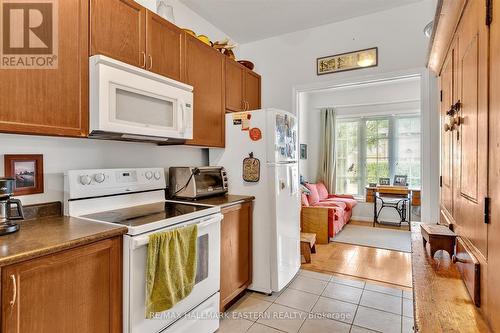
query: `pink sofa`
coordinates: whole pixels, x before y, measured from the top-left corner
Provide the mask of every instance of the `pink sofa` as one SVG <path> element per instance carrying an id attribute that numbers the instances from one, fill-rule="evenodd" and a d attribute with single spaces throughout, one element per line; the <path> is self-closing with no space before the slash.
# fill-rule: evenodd
<path id="1" fill-rule="evenodd" d="M 353 209 L 357 203 L 353 196 L 349 195 L 341 195 L 329 194 L 326 188 L 326 186 L 322 183 L 313 184 L 311 183 L 304 184 L 310 192 L 310 195 L 302 194 L 302 207 L 319 207 L 328 209 L 328 236 L 332 237 L 342 230 L 342 229 L 351 219 Z"/>

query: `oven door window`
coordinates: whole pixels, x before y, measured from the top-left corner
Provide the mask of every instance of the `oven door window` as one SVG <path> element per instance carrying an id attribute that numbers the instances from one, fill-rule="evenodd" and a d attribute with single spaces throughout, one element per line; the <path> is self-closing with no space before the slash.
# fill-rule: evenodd
<path id="1" fill-rule="evenodd" d="M 208 233 L 198 237 L 197 242 L 197 273 L 196 271 L 195 285 L 207 278 L 209 273 L 209 237 Z"/>
<path id="2" fill-rule="evenodd" d="M 116 88 L 116 104 L 115 119 L 121 122 L 144 125 L 150 127 L 174 128 L 174 114 L 175 102 L 171 100 L 150 96 L 119 88 Z"/>

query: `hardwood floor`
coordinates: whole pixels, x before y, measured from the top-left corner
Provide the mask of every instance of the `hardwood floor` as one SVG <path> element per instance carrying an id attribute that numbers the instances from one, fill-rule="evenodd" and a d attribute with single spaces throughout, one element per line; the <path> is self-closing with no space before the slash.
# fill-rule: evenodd
<path id="1" fill-rule="evenodd" d="M 408 253 L 388 250 L 334 242 L 325 245 L 316 244 L 316 253 L 311 255 L 311 263 L 307 264 L 301 264 L 303 269 L 327 273 L 338 273 L 352 276 L 411 288 L 412 282 L 411 253 Z M 352 221 L 351 224 L 358 225 L 366 225 L 367 222 Z M 407 230 L 408 226 L 400 227 L 390 227 L 393 228 Z"/>

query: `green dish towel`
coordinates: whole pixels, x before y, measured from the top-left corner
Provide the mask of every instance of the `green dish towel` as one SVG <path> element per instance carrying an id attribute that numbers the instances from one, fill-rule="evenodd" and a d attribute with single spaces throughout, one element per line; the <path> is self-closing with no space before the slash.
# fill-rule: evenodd
<path id="1" fill-rule="evenodd" d="M 197 225 L 189 226 L 151 235 L 149 238 L 147 262 L 146 283 L 146 318 L 150 318 L 154 317 L 155 313 L 162 312 L 171 308 L 177 303 L 189 295 L 192 290 L 195 283 L 197 260 L 197 252 L 196 248 L 197 240 Z"/>

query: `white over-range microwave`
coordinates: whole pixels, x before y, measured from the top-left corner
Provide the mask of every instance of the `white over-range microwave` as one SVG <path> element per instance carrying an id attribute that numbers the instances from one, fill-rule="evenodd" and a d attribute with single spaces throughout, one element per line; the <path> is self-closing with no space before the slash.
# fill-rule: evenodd
<path id="1" fill-rule="evenodd" d="M 193 87 L 188 85 L 101 55 L 90 57 L 90 138 L 163 143 L 178 143 L 193 138 Z"/>

